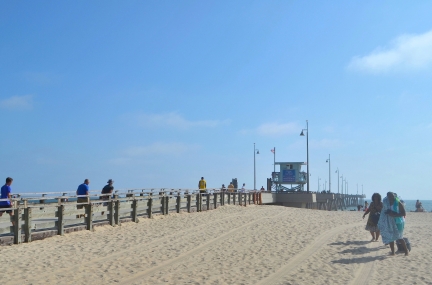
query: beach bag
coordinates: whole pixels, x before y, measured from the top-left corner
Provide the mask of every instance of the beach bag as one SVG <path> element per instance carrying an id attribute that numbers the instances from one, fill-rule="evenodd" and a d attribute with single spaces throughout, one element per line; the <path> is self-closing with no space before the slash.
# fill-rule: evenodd
<path id="1" fill-rule="evenodd" d="M 396 243 L 398 251 L 402 251 L 403 253 L 404 249 L 402 245 L 398 239 L 396 242 Z M 408 238 L 403 238 L 406 244 L 408 251 L 411 251 L 411 246 L 410 242 Z"/>
<path id="2" fill-rule="evenodd" d="M 378 224 L 378 223 L 380 216 L 380 212 L 376 212 L 375 214 L 371 215 L 371 220 L 374 224 Z"/>

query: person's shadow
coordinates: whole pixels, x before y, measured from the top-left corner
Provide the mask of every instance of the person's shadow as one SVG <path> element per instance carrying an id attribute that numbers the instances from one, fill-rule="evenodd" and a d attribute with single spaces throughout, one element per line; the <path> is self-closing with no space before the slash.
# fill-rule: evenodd
<path id="1" fill-rule="evenodd" d="M 365 263 L 372 262 L 378 260 L 382 260 L 386 258 L 385 256 L 365 256 L 367 257 L 349 258 L 345 258 L 337 260 L 333 260 L 332 263 L 350 264 L 355 263 Z"/>
<path id="2" fill-rule="evenodd" d="M 331 243 L 328 245 L 365 245 L 370 243 L 370 241 L 348 241 L 346 242 L 337 242 Z"/>

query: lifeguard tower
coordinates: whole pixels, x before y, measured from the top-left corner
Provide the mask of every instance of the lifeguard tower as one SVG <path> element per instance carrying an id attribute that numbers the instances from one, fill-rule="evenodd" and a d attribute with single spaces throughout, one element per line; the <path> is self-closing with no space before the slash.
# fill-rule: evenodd
<path id="1" fill-rule="evenodd" d="M 275 162 L 275 166 L 279 164 L 279 172 L 272 172 L 272 190 L 277 192 L 281 192 L 290 191 L 290 192 L 297 191 L 304 191 L 304 186 L 307 182 L 307 172 L 302 171 L 301 167 L 307 163 L 301 162 Z"/>

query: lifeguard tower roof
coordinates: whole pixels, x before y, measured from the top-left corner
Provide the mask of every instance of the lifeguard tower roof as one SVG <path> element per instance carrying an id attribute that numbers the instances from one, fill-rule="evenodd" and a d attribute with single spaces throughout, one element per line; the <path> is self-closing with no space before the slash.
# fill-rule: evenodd
<path id="1" fill-rule="evenodd" d="M 302 165 L 306 165 L 306 163 L 304 162 L 275 162 L 276 165 L 291 164 L 289 165 L 293 164 Z"/>

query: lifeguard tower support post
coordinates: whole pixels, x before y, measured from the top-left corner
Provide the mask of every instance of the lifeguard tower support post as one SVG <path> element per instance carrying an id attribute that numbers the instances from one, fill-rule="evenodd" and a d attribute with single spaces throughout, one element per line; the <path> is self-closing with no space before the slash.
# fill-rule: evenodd
<path id="1" fill-rule="evenodd" d="M 275 165 L 279 165 L 279 172 L 272 172 L 272 190 L 277 192 L 290 191 L 304 191 L 304 186 L 307 182 L 307 173 L 301 170 L 301 166 L 307 164 L 303 162 L 275 162 Z"/>

